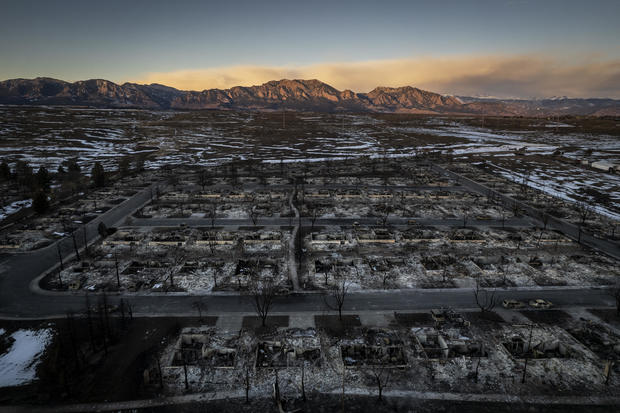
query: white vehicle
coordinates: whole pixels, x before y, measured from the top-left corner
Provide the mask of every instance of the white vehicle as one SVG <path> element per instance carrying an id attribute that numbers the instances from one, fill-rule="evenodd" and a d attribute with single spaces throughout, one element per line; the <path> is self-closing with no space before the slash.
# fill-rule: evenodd
<path id="1" fill-rule="evenodd" d="M 543 299 L 535 299 L 529 301 L 529 305 L 532 307 L 540 309 L 547 309 L 552 307 L 553 305 L 551 302 Z"/>

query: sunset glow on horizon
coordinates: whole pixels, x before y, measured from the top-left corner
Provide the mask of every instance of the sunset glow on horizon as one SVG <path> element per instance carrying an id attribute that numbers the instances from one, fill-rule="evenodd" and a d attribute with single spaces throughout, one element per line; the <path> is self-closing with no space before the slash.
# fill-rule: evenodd
<path id="1" fill-rule="evenodd" d="M 144 1 L 92 3 L 74 0 L 43 1 L 39 0 L 24 1 L 6 0 L 0 28 L 0 80 L 15 78 L 52 77 L 69 81 L 100 78 L 118 82 L 159 83 L 185 90 L 249 86 L 284 78 L 319 79 L 339 89 L 367 92 L 377 86 L 413 86 L 446 94 L 528 98 L 555 96 L 620 98 L 620 30 L 616 20 L 620 12 L 620 2 L 611 0 L 586 2 L 573 0 L 530 1 L 526 0 L 427 1 L 319 1 L 306 4 L 301 2 L 232 0 L 224 3 L 204 1 Z"/>

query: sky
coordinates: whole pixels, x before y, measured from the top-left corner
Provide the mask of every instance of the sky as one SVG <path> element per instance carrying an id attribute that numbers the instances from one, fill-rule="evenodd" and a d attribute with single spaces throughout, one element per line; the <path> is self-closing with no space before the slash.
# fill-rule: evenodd
<path id="1" fill-rule="evenodd" d="M 249 86 L 283 78 L 317 78 L 337 88 L 366 92 L 377 86 L 414 86 L 446 94 L 509 97 L 543 97 L 556 96 L 620 98 L 620 0 L 525 0 L 329 1 L 229 0 L 225 1 L 93 0 L 0 0 L 0 79 L 46 76 L 72 81 L 101 77 L 116 82 L 160 83 L 183 89 L 227 88 L 238 85 Z"/>

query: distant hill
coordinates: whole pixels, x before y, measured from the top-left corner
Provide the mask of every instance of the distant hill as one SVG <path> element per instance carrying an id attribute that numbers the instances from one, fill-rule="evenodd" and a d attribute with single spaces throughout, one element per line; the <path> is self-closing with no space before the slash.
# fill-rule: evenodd
<path id="1" fill-rule="evenodd" d="M 287 80 L 271 81 L 258 86 L 244 87 L 239 86 L 228 89 L 211 89 L 200 91 L 184 91 L 158 84 L 144 85 L 132 83 L 116 84 L 107 80 L 95 79 L 71 83 L 50 78 L 14 79 L 0 82 L 0 104 L 29 105 L 68 105 L 113 108 L 171 109 L 193 109 L 283 110 L 330 112 L 344 111 L 351 112 L 379 112 L 437 114 L 520 115 L 528 116 L 556 114 L 607 116 L 620 116 L 620 101 L 609 99 L 584 99 L 508 100 L 447 96 L 409 86 L 395 88 L 378 87 L 368 93 L 356 93 L 350 90 L 340 91 L 318 80 Z"/>

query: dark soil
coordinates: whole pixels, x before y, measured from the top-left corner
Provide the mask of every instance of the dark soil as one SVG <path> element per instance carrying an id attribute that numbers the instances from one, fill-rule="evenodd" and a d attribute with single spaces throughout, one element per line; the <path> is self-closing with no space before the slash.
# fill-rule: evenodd
<path id="1" fill-rule="evenodd" d="M 267 316 L 266 321 L 266 327 L 288 327 L 289 323 L 289 316 L 287 315 L 285 316 Z M 260 317 L 256 316 L 244 316 L 242 322 L 242 328 L 246 329 L 255 330 L 262 327 L 262 321 Z"/>
<path id="2" fill-rule="evenodd" d="M 524 310 L 520 313 L 527 317 L 527 318 L 536 323 L 555 325 L 563 323 L 573 319 L 568 313 L 560 310 Z"/>
<path id="3" fill-rule="evenodd" d="M 495 312 L 491 311 L 487 311 L 483 312 L 472 312 L 462 313 L 464 318 L 471 322 L 473 324 L 479 324 L 492 323 L 490 324 L 504 323 L 505 321 L 500 315 Z"/>
<path id="4" fill-rule="evenodd" d="M 324 330 L 329 334 L 335 336 L 341 336 L 346 335 L 351 332 L 357 327 L 362 326 L 358 315 L 343 315 L 341 320 L 338 315 L 316 315 L 314 316 L 316 328 Z"/>
<path id="5" fill-rule="evenodd" d="M 398 324 L 405 327 L 426 326 L 430 326 L 434 325 L 434 321 L 430 313 L 426 312 L 427 313 L 395 313 L 394 316 Z"/>
<path id="6" fill-rule="evenodd" d="M 620 328 L 620 316 L 617 312 L 615 308 L 613 309 L 588 309 L 588 311 L 598 317 L 605 322 L 614 326 Z"/>

